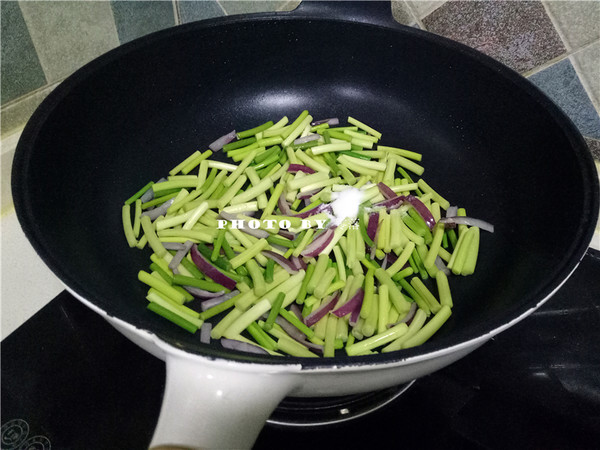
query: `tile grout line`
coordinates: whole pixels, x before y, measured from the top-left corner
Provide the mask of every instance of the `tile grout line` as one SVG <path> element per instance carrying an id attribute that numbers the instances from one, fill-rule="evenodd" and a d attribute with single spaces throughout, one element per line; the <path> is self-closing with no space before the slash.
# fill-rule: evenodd
<path id="1" fill-rule="evenodd" d="M 223 5 L 222 5 L 220 0 L 215 0 L 215 1 L 219 7 L 220 7 L 226 17 L 228 14 Z"/>
<path id="2" fill-rule="evenodd" d="M 572 51 L 571 45 L 569 43 L 566 37 L 563 33 L 556 18 L 549 9 L 546 4 L 548 0 L 545 0 L 540 2 L 545 11 L 545 12 L 553 26 L 554 29 L 559 36 L 568 53 Z"/>
<path id="3" fill-rule="evenodd" d="M 4 110 L 17 104 L 28 99 L 30 97 L 36 95 L 46 89 L 51 88 L 49 87 L 55 88 L 59 84 L 63 82 L 68 76 L 66 76 L 50 83 L 47 82 L 46 84 L 35 89 L 25 94 L 6 103 L 1 106 L 1 110 Z"/>
<path id="4" fill-rule="evenodd" d="M 593 93 L 592 89 L 588 82 L 586 77 L 582 76 L 582 71 L 580 67 L 578 62 L 573 58 L 569 56 L 569 59 L 582 85 L 597 113 L 600 115 L 600 99 L 597 99 Z"/>
<path id="5" fill-rule="evenodd" d="M 583 75 L 578 63 L 572 58 L 572 56 L 587 49 L 592 46 L 600 43 L 600 39 L 589 43 L 576 50 L 569 51 L 542 64 L 526 72 L 520 74 L 524 77 L 528 78 L 533 75 L 540 72 L 565 59 L 568 59 L 575 71 L 579 80 L 596 111 L 600 116 L 600 99 L 596 99 L 586 79 Z"/>
<path id="6" fill-rule="evenodd" d="M 181 22 L 181 17 L 179 9 L 179 0 L 172 0 L 173 11 L 175 22 L 175 26 L 179 25 L 183 22 Z"/>
<path id="7" fill-rule="evenodd" d="M 597 40 L 584 45 L 577 49 L 573 49 L 573 48 L 568 41 L 561 28 L 558 21 L 547 5 L 547 0 L 543 0 L 541 3 L 549 19 L 564 45 L 566 50 L 565 58 L 569 60 L 575 71 L 581 84 L 584 88 L 584 90 L 588 96 L 597 113 L 600 114 L 600 99 L 596 99 L 588 82 L 577 62 L 572 56 L 577 53 L 586 49 L 600 40 Z M 528 76 L 543 70 L 544 69 L 537 70 L 533 69 L 536 71 L 530 72 Z"/>
<path id="8" fill-rule="evenodd" d="M 597 39 L 575 50 L 568 51 L 541 64 L 528 71 L 520 73 L 523 77 L 528 77 L 545 69 L 554 64 L 575 54 L 585 50 L 594 45 L 600 42 L 600 39 Z"/>
<path id="9" fill-rule="evenodd" d="M 422 20 L 416 12 L 413 7 L 409 2 L 405 1 L 404 0 L 404 4 L 408 7 L 410 13 L 414 19 L 416 24 L 418 25 L 421 30 L 426 30 L 425 26 Z"/>

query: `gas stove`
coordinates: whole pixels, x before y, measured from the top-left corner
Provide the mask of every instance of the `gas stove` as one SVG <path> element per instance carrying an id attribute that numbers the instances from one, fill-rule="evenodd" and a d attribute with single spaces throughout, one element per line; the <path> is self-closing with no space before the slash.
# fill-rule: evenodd
<path id="1" fill-rule="evenodd" d="M 285 399 L 275 412 L 259 436 L 254 449 L 372 448 L 376 445 L 407 449 L 594 449 L 600 441 L 600 253 L 590 249 L 575 272 L 554 297 L 528 318 L 496 337 L 468 356 L 440 371 L 402 386 L 368 394 L 326 399 Z M 102 319 L 66 292 L 63 292 L 2 342 L 1 450 L 34 449 L 146 449 L 159 413 L 166 369 L 162 362 L 132 344 Z"/>

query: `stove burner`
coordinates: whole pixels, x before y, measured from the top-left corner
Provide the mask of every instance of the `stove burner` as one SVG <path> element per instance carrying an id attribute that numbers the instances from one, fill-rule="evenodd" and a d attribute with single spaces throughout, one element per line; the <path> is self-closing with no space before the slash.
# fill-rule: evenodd
<path id="1" fill-rule="evenodd" d="M 396 399 L 408 389 L 416 381 L 414 380 L 407 383 L 387 389 L 361 394 L 336 397 L 313 397 L 299 398 L 289 397 L 283 400 L 267 421 L 268 424 L 277 427 L 315 427 L 336 424 L 353 420 L 378 410 Z"/>

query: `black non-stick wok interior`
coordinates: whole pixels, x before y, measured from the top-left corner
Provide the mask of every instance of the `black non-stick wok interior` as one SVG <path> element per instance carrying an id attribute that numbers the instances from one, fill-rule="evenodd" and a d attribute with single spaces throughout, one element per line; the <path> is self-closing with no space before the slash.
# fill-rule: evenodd
<path id="1" fill-rule="evenodd" d="M 199 339 L 146 310 L 146 288 L 136 280 L 137 271 L 148 267 L 150 250 L 128 249 L 122 233 L 120 213 L 122 202 L 150 180 L 156 180 L 195 150 L 205 150 L 210 142 L 233 129 L 241 130 L 287 115 L 291 120 L 305 108 L 316 118 L 354 116 L 383 132 L 382 143 L 423 153 L 424 178 L 453 204 L 465 206 L 469 215 L 493 222 L 495 234 L 482 234 L 480 257 L 475 275 L 451 279 L 455 306 L 450 320 L 434 338 L 422 347 L 397 353 L 359 358 L 353 361 L 383 361 L 435 350 L 480 336 L 514 319 L 547 297 L 570 273 L 586 249 L 597 213 L 598 196 L 592 161 L 579 134 L 561 112 L 526 80 L 492 60 L 453 42 L 416 30 L 398 26 L 394 29 L 372 25 L 283 14 L 233 17 L 180 26 L 125 45 L 92 62 L 59 86 L 40 107 L 24 131 L 13 166 L 13 191 L 18 214 L 25 231 L 44 260 L 66 284 L 104 310 L 190 351 L 245 360 L 281 362 L 278 358 L 249 356 L 199 344 Z M 340 357 L 305 364 L 341 363 L 348 358 Z"/>

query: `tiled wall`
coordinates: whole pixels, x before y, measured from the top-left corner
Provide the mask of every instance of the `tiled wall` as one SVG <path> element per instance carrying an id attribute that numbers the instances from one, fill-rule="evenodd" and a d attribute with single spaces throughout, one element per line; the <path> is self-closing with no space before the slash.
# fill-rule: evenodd
<path id="1" fill-rule="evenodd" d="M 394 17 L 400 22 L 421 28 L 466 44 L 493 57 L 527 77 L 549 96 L 568 114 L 584 136 L 595 158 L 600 161 L 600 41 L 600 1 L 553 1 L 394 1 L 393 6 Z"/>
<path id="2" fill-rule="evenodd" d="M 528 77 L 566 111 L 585 137 L 596 159 L 600 160 L 600 10 L 600 1 L 396 1 L 392 2 L 392 13 L 398 22 L 427 30 L 467 44 L 497 59 Z M 1 1 L 1 132 L 3 140 L 20 130 L 40 102 L 64 78 L 95 57 L 123 43 L 157 30 L 192 21 L 231 14 L 294 9 L 300 1 L 229 1 L 225 0 L 113 1 Z M 2 151 L 2 174 L 7 180 L 12 154 Z M 7 198 L 3 180 L 3 204 Z"/>

